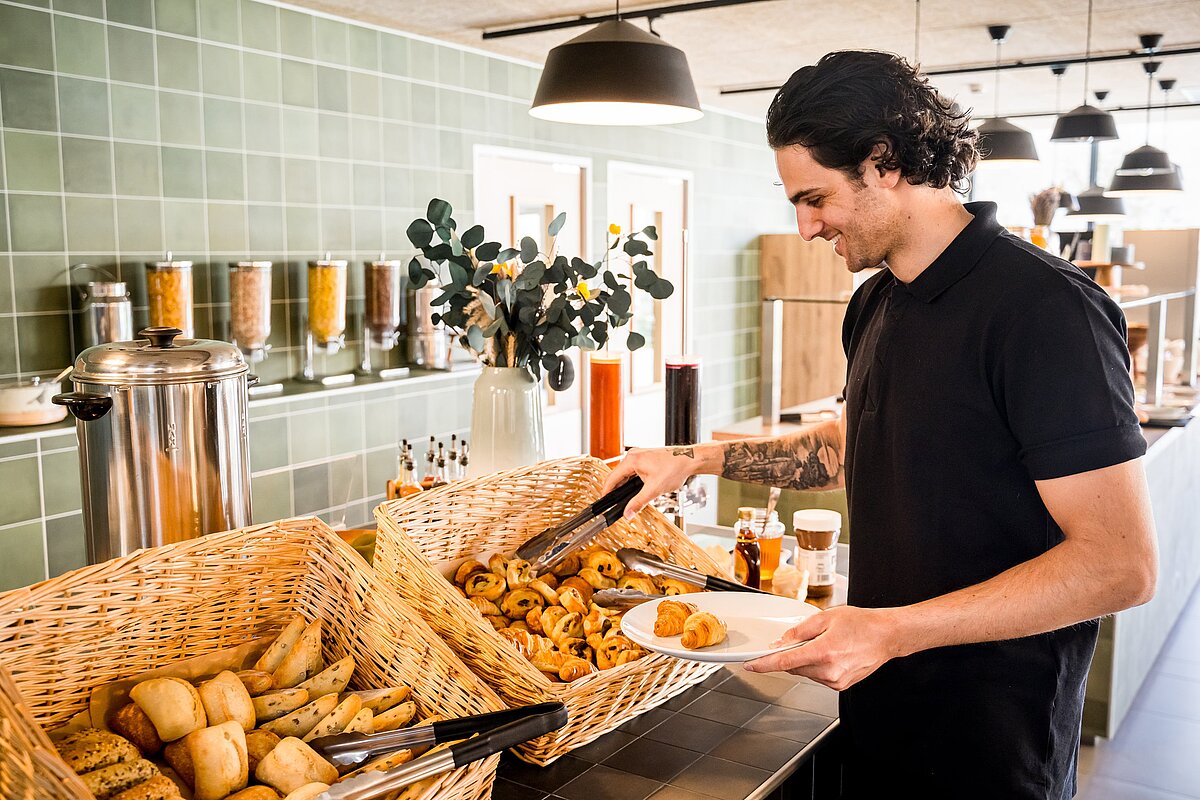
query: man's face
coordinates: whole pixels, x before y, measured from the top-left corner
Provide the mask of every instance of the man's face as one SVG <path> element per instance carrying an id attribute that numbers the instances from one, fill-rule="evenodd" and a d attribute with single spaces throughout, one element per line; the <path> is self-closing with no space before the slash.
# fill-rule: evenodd
<path id="1" fill-rule="evenodd" d="M 791 146 L 775 151 L 777 167 L 786 195 L 795 207 L 798 232 L 807 241 L 820 238 L 835 242 L 835 252 L 844 259 L 850 272 L 881 266 L 897 241 L 897 226 L 894 221 L 892 188 L 896 182 L 886 174 L 881 176 L 869 161 L 861 185 L 840 171 L 823 167 L 801 146 Z"/>

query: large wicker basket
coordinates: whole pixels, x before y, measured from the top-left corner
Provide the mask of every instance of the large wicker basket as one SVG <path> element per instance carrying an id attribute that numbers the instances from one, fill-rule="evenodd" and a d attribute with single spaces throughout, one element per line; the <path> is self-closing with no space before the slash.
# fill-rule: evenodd
<path id="1" fill-rule="evenodd" d="M 519 757 L 542 766 L 655 707 L 715 672 L 720 666 L 689 662 L 657 654 L 569 683 L 552 683 L 495 631 L 432 565 L 459 561 L 489 550 L 510 553 L 532 536 L 571 517 L 599 496 L 608 469 L 599 461 L 586 456 L 552 461 L 459 483 L 379 506 L 375 513 L 380 526 L 373 564 L 451 645 L 469 667 L 492 686 L 510 706 L 557 700 L 566 704 L 571 718 L 564 728 L 515 748 Z M 633 521 L 620 521 L 600 535 L 596 542 L 611 548 L 630 546 L 655 552 L 675 563 L 717 575 L 718 569 L 711 559 L 656 510 L 646 509 Z"/>
<path id="2" fill-rule="evenodd" d="M 0 594 L 0 665 L 12 678 L 0 682 L 0 798 L 47 797 L 91 800 L 92 796 L 57 755 L 42 730 L 54 729 L 87 708 L 92 689 L 184 659 L 207 654 L 263 637 L 280 628 L 294 614 L 323 619 L 325 658 L 329 662 L 352 654 L 358 663 L 352 684 L 357 688 L 410 684 L 419 715 L 465 716 L 504 708 L 500 701 L 363 561 L 359 555 L 319 520 L 303 519 L 258 526 L 146 550 L 99 565 L 83 568 L 31 587 Z M 498 755 L 443 775 L 421 797 L 472 800 L 489 797 Z"/>

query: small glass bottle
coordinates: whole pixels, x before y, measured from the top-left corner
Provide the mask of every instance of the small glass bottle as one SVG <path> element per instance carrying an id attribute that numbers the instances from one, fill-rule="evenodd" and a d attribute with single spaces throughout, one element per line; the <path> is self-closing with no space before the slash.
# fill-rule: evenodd
<path id="1" fill-rule="evenodd" d="M 763 590 L 770 591 L 775 572 L 779 565 L 781 557 L 781 546 L 786 527 L 779 519 L 777 511 L 772 510 L 769 518 L 764 517 L 765 509 L 756 509 L 754 521 L 758 535 L 760 554 L 760 586 Z"/>
<path id="2" fill-rule="evenodd" d="M 454 481 L 458 479 L 458 463 L 457 434 L 451 436 L 450 447 L 447 456 L 448 460 L 447 467 L 447 477 L 448 481 Z"/>
<path id="3" fill-rule="evenodd" d="M 423 490 L 420 484 L 416 479 L 413 461 L 407 457 L 404 462 L 404 469 L 400 485 L 397 492 L 397 497 L 401 499 L 420 493 Z"/>
<path id="4" fill-rule="evenodd" d="M 426 462 L 424 475 L 422 477 L 420 483 L 423 489 L 431 488 L 435 478 L 435 437 L 431 436 L 428 449 L 425 455 Z"/>
<path id="5" fill-rule="evenodd" d="M 841 513 L 827 509 L 802 509 L 793 513 L 793 528 L 797 541 L 797 569 L 808 570 L 808 598 L 824 598 L 833 594 L 836 574 L 836 547 L 841 528 Z"/>
<path id="6" fill-rule="evenodd" d="M 434 479 L 430 488 L 435 488 L 446 485 L 449 481 L 446 469 L 446 460 L 444 456 L 439 454 L 436 461 L 436 469 L 434 475 Z"/>
<path id="7" fill-rule="evenodd" d="M 734 574 L 738 582 L 755 589 L 760 588 L 760 549 L 754 519 L 754 509 L 750 507 L 740 507 L 738 511 L 738 521 L 735 527 L 736 543 L 734 554 Z"/>
<path id="8" fill-rule="evenodd" d="M 461 452 L 459 462 L 459 469 L 458 480 L 464 480 L 467 478 L 468 468 L 469 446 L 465 439 L 462 443 Z"/>

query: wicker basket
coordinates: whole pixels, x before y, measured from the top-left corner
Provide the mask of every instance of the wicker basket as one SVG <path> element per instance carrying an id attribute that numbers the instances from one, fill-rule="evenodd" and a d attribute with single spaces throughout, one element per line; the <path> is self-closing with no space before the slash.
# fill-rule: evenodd
<path id="1" fill-rule="evenodd" d="M 655 707 L 715 672 L 720 666 L 690 662 L 656 654 L 568 683 L 553 683 L 498 634 L 432 565 L 459 561 L 488 550 L 510 553 L 532 536 L 567 519 L 598 497 L 608 470 L 600 461 L 585 456 L 553 461 L 457 483 L 377 507 L 375 514 L 380 525 L 373 564 L 449 643 L 472 670 L 490 684 L 510 706 L 558 700 L 566 704 L 571 718 L 564 728 L 515 748 L 522 759 L 542 766 Z M 613 549 L 628 546 L 649 550 L 675 563 L 717 575 L 718 569 L 711 559 L 656 510 L 646 509 L 633 521 L 622 521 L 603 532 L 596 542 Z"/>
<path id="2" fill-rule="evenodd" d="M 83 568 L 33 586 L 0 594 L 0 665 L 12 678 L 0 682 L 0 798 L 19 798 L 32 780 L 34 796 L 90 800 L 92 796 L 59 758 L 41 729 L 52 730 L 86 709 L 94 688 L 181 660 L 215 652 L 268 635 L 296 614 L 323 620 L 325 657 L 328 662 L 353 654 L 357 663 L 353 684 L 357 689 L 403 684 L 411 685 L 419 715 L 464 716 L 503 708 L 503 704 L 343 541 L 317 519 L 302 519 L 252 527 L 142 551 L 99 565 Z M 470 800 L 489 797 L 498 755 L 443 775 L 421 797 Z"/>

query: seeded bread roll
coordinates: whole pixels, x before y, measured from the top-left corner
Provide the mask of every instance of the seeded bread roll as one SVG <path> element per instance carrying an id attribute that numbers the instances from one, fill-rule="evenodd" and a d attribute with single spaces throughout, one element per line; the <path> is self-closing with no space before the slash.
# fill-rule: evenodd
<path id="1" fill-rule="evenodd" d="M 114 796 L 111 800 L 182 800 L 182 796 L 176 784 L 164 775 L 158 774 L 141 783 Z"/>
<path id="2" fill-rule="evenodd" d="M 300 637 L 287 653 L 278 667 L 273 672 L 274 685 L 278 688 L 292 688 L 321 672 L 323 667 L 323 662 L 321 650 L 322 621 L 317 619 L 304 629 Z"/>
<path id="3" fill-rule="evenodd" d="M 282 717 L 306 705 L 310 699 L 307 690 L 296 688 L 269 692 L 253 698 L 252 703 L 258 724 L 262 724 Z"/>
<path id="4" fill-rule="evenodd" d="M 75 739 L 59 747 L 60 756 L 74 772 L 81 774 L 116 764 L 138 760 L 141 756 L 137 748 L 130 742 L 115 733 L 95 729 L 92 733 Z"/>
<path id="5" fill-rule="evenodd" d="M 98 800 L 107 800 L 159 774 L 157 767 L 151 761 L 140 759 L 115 764 L 87 772 L 80 776 L 86 786 Z"/>
<path id="6" fill-rule="evenodd" d="M 117 711 L 109 721 L 109 727 L 116 733 L 133 743 L 146 758 L 160 753 L 164 745 L 148 715 L 138 706 L 134 703 L 129 703 Z"/>

